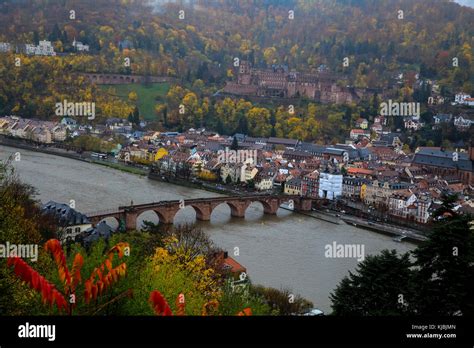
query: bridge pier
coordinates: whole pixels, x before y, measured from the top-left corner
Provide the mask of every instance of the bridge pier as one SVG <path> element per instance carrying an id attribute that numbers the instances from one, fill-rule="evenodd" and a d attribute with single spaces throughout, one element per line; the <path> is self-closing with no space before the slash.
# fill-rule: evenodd
<path id="1" fill-rule="evenodd" d="M 158 208 L 154 209 L 155 213 L 158 215 L 160 220 L 159 223 L 166 224 L 173 224 L 175 215 L 179 210 L 179 204 L 173 204 L 175 205 L 167 206 L 162 206 Z"/>
<path id="2" fill-rule="evenodd" d="M 298 211 L 311 211 L 312 207 L 312 199 L 306 198 L 301 198 L 300 200 L 296 201 L 295 202 L 295 210 Z"/>
<path id="3" fill-rule="evenodd" d="M 264 202 L 262 202 L 264 209 L 264 214 L 272 215 L 276 215 L 280 205 L 280 201 L 277 199 L 272 199 Z"/>
<path id="4" fill-rule="evenodd" d="M 200 221 L 210 221 L 213 208 L 210 202 L 206 204 L 202 204 L 198 206 L 196 205 L 192 205 L 196 213 L 196 219 Z"/>
<path id="5" fill-rule="evenodd" d="M 231 216 L 233 217 L 244 218 L 246 210 L 251 203 L 250 201 L 236 201 L 236 202 L 229 203 L 231 202 L 227 202 L 231 209 Z"/>
<path id="6" fill-rule="evenodd" d="M 125 214 L 125 227 L 127 231 L 136 230 L 137 228 L 137 213 L 135 212 L 127 211 Z"/>

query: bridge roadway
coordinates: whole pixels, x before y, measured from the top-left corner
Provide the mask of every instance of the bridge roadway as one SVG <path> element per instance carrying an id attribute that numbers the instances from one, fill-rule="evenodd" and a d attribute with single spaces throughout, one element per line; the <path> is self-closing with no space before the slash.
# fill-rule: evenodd
<path id="1" fill-rule="evenodd" d="M 310 211 L 312 206 L 313 199 L 296 195 L 247 195 L 243 196 L 217 197 L 178 200 L 171 200 L 125 206 L 120 206 L 116 209 L 93 212 L 86 215 L 94 226 L 105 218 L 115 218 L 118 222 L 123 221 L 127 230 L 132 230 L 136 229 L 137 219 L 139 215 L 146 211 L 154 211 L 159 217 L 160 223 L 167 224 L 172 224 L 176 213 L 181 209 L 190 206 L 195 210 L 197 220 L 205 221 L 209 221 L 214 208 L 223 203 L 229 205 L 231 212 L 231 216 L 241 218 L 245 217 L 245 212 L 249 205 L 254 202 L 260 202 L 264 209 L 264 214 L 276 214 L 278 209 L 282 203 L 288 203 L 297 211 Z"/>

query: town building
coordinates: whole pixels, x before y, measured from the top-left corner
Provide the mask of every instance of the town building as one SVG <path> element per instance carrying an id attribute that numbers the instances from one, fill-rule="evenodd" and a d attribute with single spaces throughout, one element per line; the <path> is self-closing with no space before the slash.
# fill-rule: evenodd
<path id="1" fill-rule="evenodd" d="M 41 209 L 42 213 L 53 217 L 59 227 L 58 234 L 59 239 L 62 243 L 70 241 L 74 241 L 76 237 L 88 229 L 92 227 L 92 225 L 87 216 L 77 211 L 66 204 L 59 203 L 52 201 L 50 201 L 43 205 Z"/>
<path id="2" fill-rule="evenodd" d="M 74 39 L 72 46 L 77 50 L 75 51 L 84 52 L 88 52 L 89 50 L 89 45 L 86 45 L 79 41 L 76 41 L 74 37 Z"/>
<path id="3" fill-rule="evenodd" d="M 370 132 L 366 130 L 362 129 L 355 128 L 350 131 L 350 139 L 354 140 L 358 140 L 359 138 L 366 137 L 370 137 Z"/>
<path id="4" fill-rule="evenodd" d="M 319 197 L 325 199 L 334 200 L 341 196 L 342 196 L 342 191 L 343 175 L 336 171 L 331 172 L 321 172 L 319 175 Z"/>
<path id="5" fill-rule="evenodd" d="M 356 126 L 357 128 L 366 129 L 368 128 L 368 120 L 364 118 L 360 118 L 356 120 Z"/>
<path id="6" fill-rule="evenodd" d="M 306 197 L 315 198 L 313 199 L 319 198 L 319 173 L 316 169 L 314 171 L 310 173 L 303 176 L 301 182 L 301 194 Z"/>
<path id="7" fill-rule="evenodd" d="M 438 147 L 423 147 L 419 148 L 414 157 L 412 163 L 417 166 L 430 168 L 433 173 L 440 176 L 456 175 L 464 184 L 474 185 L 474 147 L 470 145 L 468 152 L 460 152 L 446 151 Z"/>
<path id="8" fill-rule="evenodd" d="M 261 169 L 257 174 L 254 179 L 255 188 L 260 191 L 271 190 L 273 189 L 273 180 L 276 175 L 276 171 L 272 168 L 264 168 L 266 169 Z"/>
<path id="9" fill-rule="evenodd" d="M 466 100 L 471 98 L 471 96 L 470 95 L 463 92 L 460 92 L 455 95 L 454 105 L 455 104 L 466 104 Z"/>
<path id="10" fill-rule="evenodd" d="M 470 127 L 474 125 L 474 120 L 470 119 L 466 116 L 458 115 L 460 116 L 454 117 L 454 125 L 457 129 L 461 131 L 465 131 L 470 129 Z"/>
<path id="11" fill-rule="evenodd" d="M 287 180 L 284 185 L 284 193 L 288 195 L 301 195 L 301 179 L 299 178 L 292 178 L 288 180 Z"/>
<path id="12" fill-rule="evenodd" d="M 388 213 L 397 217 L 406 219 L 410 215 L 410 211 L 413 210 L 413 205 L 417 199 L 416 195 L 409 190 L 400 190 L 390 195 L 388 202 Z"/>
<path id="13" fill-rule="evenodd" d="M 10 43 L 4 42 L 0 42 L 0 52 L 5 53 L 10 52 L 12 49 L 12 47 Z"/>
<path id="14" fill-rule="evenodd" d="M 409 188 L 409 184 L 402 182 L 394 182 L 374 180 L 363 184 L 361 188 L 361 200 L 366 204 L 375 208 L 384 209 L 388 208 L 389 198 L 392 194 L 396 192 L 401 190 L 405 190 Z"/>
<path id="15" fill-rule="evenodd" d="M 352 177 L 345 177 L 343 178 L 342 187 L 342 197 L 347 198 L 353 200 L 358 200 L 360 199 L 361 189 L 362 185 L 368 181 L 362 178 Z"/>

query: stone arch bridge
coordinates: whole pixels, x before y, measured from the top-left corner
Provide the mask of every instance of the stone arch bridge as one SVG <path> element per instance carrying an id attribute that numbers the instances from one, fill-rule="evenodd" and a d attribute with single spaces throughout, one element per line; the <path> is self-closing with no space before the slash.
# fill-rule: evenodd
<path id="1" fill-rule="evenodd" d="M 174 80 L 173 78 L 165 76 L 151 76 L 135 75 L 113 74 L 87 73 L 80 73 L 79 75 L 87 78 L 91 83 L 100 84 L 110 85 L 129 84 L 138 84 L 147 82 L 152 83 L 158 83 L 173 82 Z"/>
<path id="2" fill-rule="evenodd" d="M 244 218 L 246 210 L 251 203 L 258 202 L 262 204 L 265 214 L 276 214 L 278 209 L 283 202 L 293 206 L 295 211 L 310 211 L 312 206 L 313 199 L 294 195 L 249 195 L 247 196 L 217 197 L 193 199 L 162 201 L 150 203 L 126 206 L 121 206 L 114 210 L 99 211 L 86 214 L 90 221 L 95 226 L 102 220 L 106 218 L 114 218 L 118 221 L 124 221 L 126 230 L 131 230 L 136 229 L 137 219 L 139 215 L 147 211 L 154 211 L 159 217 L 160 223 L 167 224 L 173 224 L 175 216 L 180 209 L 190 206 L 195 210 L 197 220 L 204 221 L 209 221 L 213 210 L 220 204 L 227 204 L 230 208 L 232 217 Z"/>

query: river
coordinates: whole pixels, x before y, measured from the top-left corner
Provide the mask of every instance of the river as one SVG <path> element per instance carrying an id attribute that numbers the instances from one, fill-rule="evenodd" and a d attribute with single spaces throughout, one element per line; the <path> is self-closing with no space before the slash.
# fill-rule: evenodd
<path id="1" fill-rule="evenodd" d="M 264 215 L 262 206 L 258 203 L 254 203 L 247 209 L 245 219 L 232 218 L 228 206 L 222 204 L 213 211 L 210 222 L 197 222 L 219 247 L 229 251 L 229 254 L 246 267 L 248 274 L 254 283 L 280 288 L 286 288 L 312 301 L 316 307 L 330 313 L 330 302 L 329 295 L 349 270 L 354 270 L 358 262 L 356 258 L 325 258 L 325 246 L 329 244 L 356 244 L 364 247 L 365 255 L 377 253 L 384 249 L 395 249 L 400 252 L 406 252 L 415 248 L 412 244 L 394 242 L 390 237 L 354 227 L 343 223 L 338 225 L 279 209 L 276 216 Z M 12 162 L 20 179 L 38 189 L 38 198 L 45 203 L 50 200 L 67 203 L 74 199 L 77 211 L 86 212 L 115 208 L 121 205 L 136 204 L 162 200 L 196 198 L 218 196 L 214 193 L 151 180 L 147 178 L 101 166 L 57 156 L 0 146 L 0 159 L 4 160 L 14 153 L 20 152 L 20 160 Z M 175 223 L 195 222 L 195 213 L 191 207 L 187 207 L 176 214 Z M 140 216 L 140 220 L 159 221 L 155 214 L 146 212 Z M 236 246 L 239 251 L 239 256 L 233 256 Z"/>

